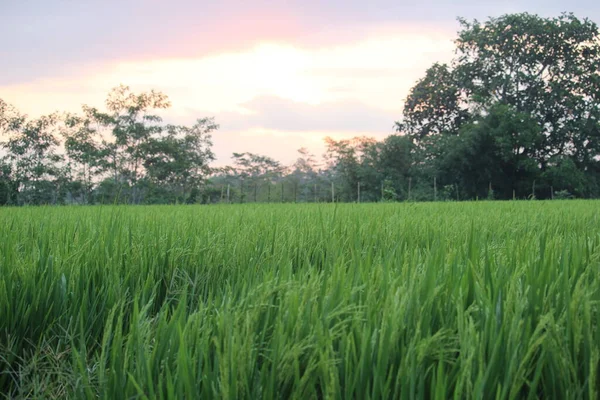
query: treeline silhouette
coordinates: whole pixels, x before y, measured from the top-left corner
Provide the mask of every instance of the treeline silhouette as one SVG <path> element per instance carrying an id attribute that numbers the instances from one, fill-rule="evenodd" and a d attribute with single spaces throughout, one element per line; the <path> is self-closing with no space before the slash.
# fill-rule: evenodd
<path id="1" fill-rule="evenodd" d="M 592 198 L 600 196 L 600 37 L 596 23 L 567 13 L 551 19 L 525 13 L 506 15 L 483 22 L 458 19 L 461 26 L 456 42 L 456 56 L 450 65 L 434 64 L 408 93 L 396 132 L 381 141 L 366 137 L 337 141 L 326 137 L 326 151 L 322 161 L 302 148 L 294 165 L 285 166 L 270 157 L 249 153 L 234 153 L 230 167 L 214 168 L 211 136 L 219 127 L 212 118 L 199 119 L 193 126 L 164 124 L 158 113 L 171 105 L 166 95 L 155 91 L 136 94 L 123 84 L 110 92 L 103 110 L 86 106 L 78 114 L 58 113 L 31 119 L 0 99 L 0 131 L 3 135 L 0 165 L 0 205 L 129 203 L 134 204 L 246 202 L 297 202 L 506 199 L 541 198 Z"/>

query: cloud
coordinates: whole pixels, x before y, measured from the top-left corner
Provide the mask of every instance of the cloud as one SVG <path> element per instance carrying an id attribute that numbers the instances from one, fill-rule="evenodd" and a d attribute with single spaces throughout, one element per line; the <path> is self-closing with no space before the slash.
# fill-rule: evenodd
<path id="1" fill-rule="evenodd" d="M 417 3 L 410 3 L 394 0 L 378 0 L 367 3 L 361 0 L 293 0 L 284 2 L 224 0 L 213 2 L 190 0 L 175 0 L 168 2 L 160 0 L 92 0 L 81 2 L 66 0 L 31 0 L 18 2 L 0 1 L 0 37 L 7 38 L 0 47 L 0 56 L 3 61 L 0 85 L 23 83 L 45 77 L 68 76 L 89 65 L 121 61 L 148 61 L 167 58 L 197 59 L 225 52 L 240 52 L 265 42 L 289 44 L 298 47 L 310 49 L 343 45 L 362 40 L 376 30 L 392 29 L 407 34 L 436 30 L 450 36 L 457 30 L 456 17 L 485 18 L 509 12 L 530 11 L 554 16 L 565 9 L 559 1 L 528 0 L 523 2 L 489 1 L 484 2 L 473 0 L 458 3 L 441 0 L 423 0 Z M 597 20 L 600 16 L 600 7 L 590 1 L 570 5 L 568 9 Z"/>
<path id="2" fill-rule="evenodd" d="M 284 131 L 258 128 L 241 131 L 233 131 L 219 130 L 213 134 L 214 150 L 217 158 L 214 166 L 224 166 L 231 163 L 231 156 L 233 152 L 250 152 L 268 156 L 286 165 L 291 165 L 299 156 L 297 150 L 303 147 L 320 159 L 326 149 L 324 138 L 329 136 L 336 140 L 347 139 L 359 136 L 365 136 L 382 139 L 388 134 L 374 134 L 370 132 L 356 132 L 300 131 Z"/>
<path id="3" fill-rule="evenodd" d="M 313 105 L 272 96 L 261 96 L 240 105 L 244 112 L 224 112 L 213 115 L 221 128 L 213 134 L 214 150 L 217 156 L 216 166 L 228 165 L 232 152 L 250 152 L 267 155 L 289 165 L 298 157 L 297 149 L 304 147 L 319 157 L 325 152 L 324 137 L 329 136 L 337 140 L 361 136 L 365 136 L 383 139 L 393 132 L 393 123 L 399 116 L 399 112 L 388 111 L 369 106 L 357 101 L 345 101 L 329 102 Z M 198 110 L 189 109 L 183 117 L 172 115 L 171 119 L 179 123 L 190 124 L 191 120 L 190 116 L 202 117 L 211 114 Z"/>
<path id="4" fill-rule="evenodd" d="M 335 46 L 301 47 L 286 43 L 264 43 L 239 52 L 228 52 L 197 58 L 167 58 L 148 61 L 122 61 L 92 65 L 71 74 L 41 79 L 33 82 L 0 86 L 0 97 L 34 116 L 59 110 L 77 111 L 82 103 L 101 107 L 108 91 L 119 83 L 129 84 L 135 92 L 153 89 L 162 91 L 170 97 L 173 107 L 164 115 L 166 120 L 189 124 L 199 117 L 214 116 L 223 128 L 215 135 L 215 149 L 220 160 L 227 159 L 232 151 L 246 151 L 240 144 L 248 145 L 248 151 L 265 149 L 281 161 L 294 159 L 297 147 L 313 147 L 318 154 L 322 153 L 324 136 L 349 137 L 367 135 L 384 136 L 391 133 L 394 121 L 400 118 L 402 103 L 409 89 L 433 62 L 447 60 L 453 55 L 451 38 L 439 31 L 419 31 L 403 28 L 379 27 L 365 33 L 362 39 Z"/>
<path id="5" fill-rule="evenodd" d="M 322 137 L 328 135 L 387 135 L 400 115 L 403 101 L 415 82 L 434 61 L 446 62 L 452 59 L 457 28 L 456 16 L 484 19 L 505 13 L 527 11 L 548 16 L 563 12 L 564 3 L 557 0 L 528 0 L 517 2 L 468 0 L 460 3 L 441 0 L 424 0 L 414 3 L 391 0 L 331 0 L 293 0 L 282 2 L 225 0 L 214 2 L 191 0 L 91 0 L 83 2 L 56 0 L 0 1 L 0 37 L 5 39 L 0 47 L 0 97 L 33 116 L 58 110 L 77 111 L 82 103 L 101 107 L 108 90 L 121 83 L 130 85 L 134 91 L 156 89 L 168 94 L 174 106 L 166 116 L 177 121 L 192 121 L 196 117 L 215 115 L 223 128 L 214 138 L 220 159 L 232 151 L 243 151 L 242 144 L 256 150 L 265 149 L 291 160 L 297 147 L 308 144 L 322 147 Z M 580 16 L 600 20 L 600 5 L 587 0 L 568 7 Z"/>
<path id="6" fill-rule="evenodd" d="M 245 51 L 261 43 L 285 44 L 306 49 L 329 48 L 358 42 L 373 34 L 379 36 L 386 31 L 399 35 L 419 37 L 425 32 L 438 32 L 448 37 L 453 36 L 457 28 L 456 17 L 483 18 L 508 12 L 528 11 L 554 15 L 564 10 L 562 4 L 552 1 L 531 0 L 517 4 L 503 1 L 481 2 L 473 0 L 459 3 L 440 0 L 426 0 L 412 4 L 390 0 L 379 0 L 367 3 L 361 0 L 336 0 L 325 2 L 318 0 L 293 0 L 284 2 L 224 0 L 217 2 L 202 2 L 191 0 L 176 0 L 168 2 L 156 0 L 92 0 L 81 2 L 66 0 L 32 0 L 17 2 L 0 2 L 0 37 L 7 38 L 0 47 L 1 68 L 0 85 L 19 84 L 46 78 L 77 75 L 95 65 L 119 62 L 148 62 L 166 58 L 197 59 L 224 53 Z M 570 9 L 597 20 L 600 16 L 600 6 L 591 3 L 583 5 L 571 5 Z"/>
<path id="7" fill-rule="evenodd" d="M 217 113 L 216 117 L 223 130 L 232 131 L 254 129 L 259 128 L 276 131 L 294 132 L 313 131 L 340 132 L 371 132 L 375 133 L 388 132 L 392 130 L 394 119 L 398 119 L 399 112 L 392 112 L 369 106 L 357 101 L 349 100 L 333 102 L 327 102 L 316 105 L 298 102 L 274 96 L 261 96 L 240 105 L 245 112 L 231 112 Z"/>
<path id="8" fill-rule="evenodd" d="M 326 102 L 347 101 L 360 102 L 375 108 L 397 111 L 411 86 L 433 62 L 450 60 L 453 48 L 451 37 L 437 31 L 433 32 L 380 28 L 367 32 L 361 40 L 340 45 L 306 48 L 284 43 L 263 43 L 240 52 L 227 52 L 196 58 L 166 58 L 147 61 L 120 61 L 88 65 L 79 69 L 63 68 L 64 72 L 58 76 L 40 78 L 32 82 L 0 85 L 0 96 L 27 112 L 34 114 L 51 112 L 57 107 L 74 111 L 83 103 L 101 106 L 107 91 L 120 83 L 128 84 L 136 91 L 155 89 L 168 93 L 177 112 L 184 115 L 186 109 L 198 109 L 213 113 L 228 111 L 241 111 L 243 104 L 261 96 L 271 96 L 314 105 Z"/>

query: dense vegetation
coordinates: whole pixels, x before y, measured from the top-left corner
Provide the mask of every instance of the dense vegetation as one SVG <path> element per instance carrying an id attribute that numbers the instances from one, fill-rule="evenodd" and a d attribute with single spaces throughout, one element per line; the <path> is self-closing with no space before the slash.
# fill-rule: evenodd
<path id="1" fill-rule="evenodd" d="M 0 209 L 0 374 L 0 392 L 9 397 L 122 399 L 129 398 L 441 398 L 552 398 L 597 399 L 600 393 L 600 206 L 596 201 L 449 203 L 166 206 L 29 207 Z"/>
<path id="2" fill-rule="evenodd" d="M 116 87 L 107 98 L 105 110 L 84 106 L 80 114 L 55 114 L 31 120 L 0 99 L 0 133 L 8 135 L 0 155 L 0 204 L 130 203 L 297 202 L 468 199 L 600 197 L 600 37 L 596 23 L 567 14 L 552 19 L 526 14 L 512 14 L 481 22 L 460 20 L 461 29 L 456 40 L 456 57 L 451 65 L 434 64 L 407 96 L 401 120 L 395 125 L 398 132 L 379 142 L 366 137 L 337 141 L 328 138 L 324 164 L 302 148 L 297 162 L 288 167 L 267 156 L 248 153 L 233 154 L 233 166 L 218 169 L 212 168 L 211 134 L 219 127 L 211 118 L 201 118 L 191 127 L 164 124 L 158 114 L 171 105 L 165 94 L 154 92 L 135 94 L 126 86 Z"/>

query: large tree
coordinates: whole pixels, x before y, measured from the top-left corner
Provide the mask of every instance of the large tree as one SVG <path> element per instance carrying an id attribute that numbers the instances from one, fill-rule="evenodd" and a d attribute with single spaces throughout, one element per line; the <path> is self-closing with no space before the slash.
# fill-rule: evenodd
<path id="1" fill-rule="evenodd" d="M 487 170 L 497 169 L 522 171 L 523 157 L 532 162 L 538 173 L 527 173 L 531 181 L 550 176 L 546 171 L 558 165 L 555 160 L 569 159 L 578 171 L 592 180 L 596 179 L 600 152 L 600 46 L 598 26 L 587 19 L 582 20 L 569 13 L 550 19 L 525 13 L 506 15 L 483 22 L 460 19 L 461 30 L 456 41 L 457 55 L 451 66 L 435 64 L 411 91 L 405 103 L 403 119 L 396 127 L 410 136 L 418 146 L 424 149 L 423 158 L 429 160 L 448 155 L 445 147 L 453 151 L 457 147 L 448 142 L 450 136 L 468 136 L 459 143 L 463 153 L 472 155 L 464 163 L 474 165 L 484 163 Z M 511 159 L 506 151 L 497 157 L 512 166 L 487 165 L 492 160 L 487 153 L 471 149 L 465 153 L 468 143 L 489 148 L 496 146 L 505 150 L 510 147 L 515 156 Z M 487 117 L 491 114 L 503 114 L 509 119 Z M 463 174 L 457 179 L 467 181 L 469 177 Z M 520 182 L 512 182 L 516 190 Z M 470 196 L 477 193 L 473 190 L 468 190 Z M 532 123 L 540 129 L 531 129 Z M 477 127 L 482 122 L 486 128 Z"/>

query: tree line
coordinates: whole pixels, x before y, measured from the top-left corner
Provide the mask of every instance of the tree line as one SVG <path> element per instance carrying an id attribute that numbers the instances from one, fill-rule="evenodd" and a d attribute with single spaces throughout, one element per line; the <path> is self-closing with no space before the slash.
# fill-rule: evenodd
<path id="1" fill-rule="evenodd" d="M 449 200 L 532 198 L 592 198 L 600 196 L 600 37 L 596 23 L 567 13 L 551 19 L 524 13 L 506 15 L 483 22 L 460 19 L 455 58 L 448 64 L 433 64 L 412 88 L 405 101 L 401 120 L 395 123 L 395 132 L 381 141 L 366 136 L 345 140 L 325 139 L 326 152 L 321 159 L 300 148 L 297 161 L 288 167 L 263 154 L 233 153 L 231 166 L 214 168 L 211 136 L 219 127 L 213 118 L 199 118 L 193 126 L 165 124 L 158 113 L 172 105 L 166 95 L 153 91 L 137 94 L 124 85 L 110 91 L 103 110 L 84 105 L 79 113 L 58 113 L 31 119 L 0 99 L 0 131 L 5 139 L 0 150 L 0 205 L 125 203 L 136 204 L 173 203 Z"/>

